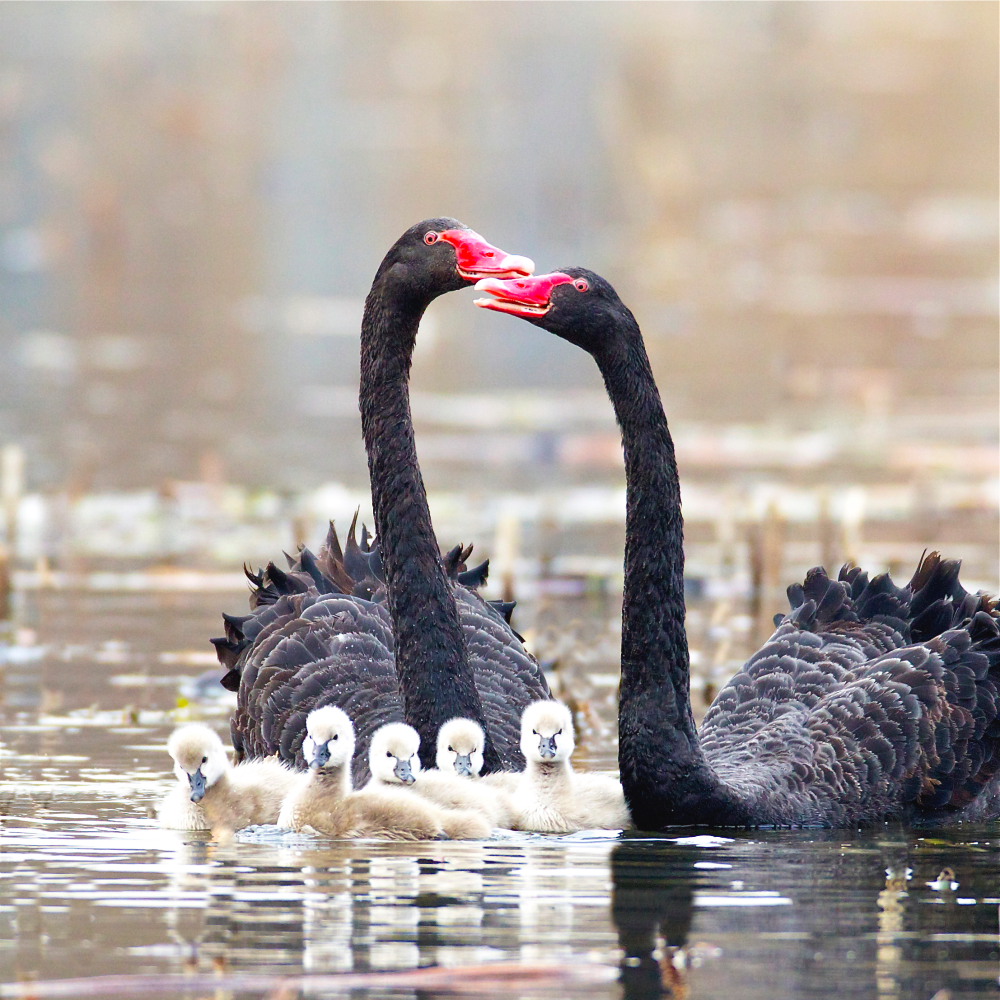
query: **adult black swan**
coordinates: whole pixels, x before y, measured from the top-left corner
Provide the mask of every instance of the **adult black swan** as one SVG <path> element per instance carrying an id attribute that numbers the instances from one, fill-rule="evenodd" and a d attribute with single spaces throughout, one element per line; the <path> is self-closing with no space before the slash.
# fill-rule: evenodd
<path id="1" fill-rule="evenodd" d="M 967 593 L 958 582 L 959 562 L 925 554 L 908 586 L 897 588 L 886 574 L 870 579 L 857 568 L 844 567 L 836 581 L 817 568 L 789 590 L 791 612 L 776 618 L 776 632 L 721 691 L 697 733 L 691 710 L 683 585 L 683 531 L 678 474 L 671 437 L 637 322 L 607 282 L 587 269 L 571 268 L 532 278 L 481 281 L 478 287 L 492 294 L 476 305 L 521 317 L 589 351 L 599 366 L 622 432 L 627 480 L 626 542 L 619 719 L 621 780 L 636 827 L 649 830 L 684 824 L 758 826 L 846 826 L 895 819 L 941 821 L 982 816 L 996 808 L 996 788 L 990 785 L 1000 766 L 1000 632 L 996 599 Z"/>
<path id="2" fill-rule="evenodd" d="M 378 551 L 350 550 L 356 566 L 351 570 L 333 535 L 316 559 L 304 551 L 289 574 L 271 565 L 259 578 L 252 602 L 261 606 L 247 619 L 228 618 L 226 638 L 216 642 L 221 661 L 229 669 L 223 682 L 238 691 L 238 705 L 230 726 L 238 758 L 276 753 L 302 766 L 301 745 L 309 710 L 329 702 L 347 711 L 358 730 L 355 781 L 365 780 L 370 733 L 384 722 L 406 719 L 421 735 L 421 762 L 433 767 L 438 726 L 456 715 L 476 720 L 486 732 L 484 771 L 524 767 L 519 745 L 519 714 L 527 703 L 549 695 L 543 675 L 499 610 L 489 605 L 457 577 L 467 550 L 455 550 L 446 569 L 433 532 L 425 489 L 418 465 L 409 406 L 408 379 L 418 325 L 425 310 L 435 297 L 490 275 L 507 276 L 531 273 L 531 261 L 506 254 L 454 219 L 437 218 L 412 226 L 390 249 L 378 269 L 365 304 L 361 335 L 360 411 L 369 464 Z M 485 577 L 485 568 L 464 579 L 473 585 Z M 377 593 L 386 595 L 388 611 L 372 598 Z"/>

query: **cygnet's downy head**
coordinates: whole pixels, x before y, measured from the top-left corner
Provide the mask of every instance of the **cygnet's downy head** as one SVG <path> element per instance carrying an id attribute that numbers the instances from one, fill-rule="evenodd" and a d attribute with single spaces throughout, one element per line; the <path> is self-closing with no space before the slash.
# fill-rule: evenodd
<path id="1" fill-rule="evenodd" d="M 302 746 L 303 755 L 309 767 L 313 769 L 335 769 L 350 763 L 355 749 L 355 737 L 353 724 L 345 712 L 338 707 L 330 705 L 311 710 L 306 721 L 306 733 Z"/>
<path id="2" fill-rule="evenodd" d="M 190 797 L 192 802 L 200 802 L 208 790 L 222 777 L 230 763 L 221 739 L 214 731 L 202 724 L 189 724 L 174 731 L 168 740 L 167 749 L 175 764 L 174 771 L 180 781 L 189 785 L 191 790 Z"/>
<path id="3" fill-rule="evenodd" d="M 385 783 L 411 784 L 416 780 L 420 770 L 418 755 L 420 738 L 415 729 L 404 723 L 389 723 L 379 728 L 372 737 L 369 758 L 370 771 L 374 778 Z"/>
<path id="4" fill-rule="evenodd" d="M 438 730 L 436 758 L 436 764 L 439 771 L 457 774 L 464 777 L 478 777 L 483 767 L 485 737 L 481 726 L 473 720 L 459 717 L 445 722 Z"/>
<path id="5" fill-rule="evenodd" d="M 575 746 L 572 716 L 567 706 L 553 699 L 534 702 L 526 707 L 522 716 L 520 745 L 526 760 L 540 762 L 557 762 L 567 760 L 571 757 Z"/>

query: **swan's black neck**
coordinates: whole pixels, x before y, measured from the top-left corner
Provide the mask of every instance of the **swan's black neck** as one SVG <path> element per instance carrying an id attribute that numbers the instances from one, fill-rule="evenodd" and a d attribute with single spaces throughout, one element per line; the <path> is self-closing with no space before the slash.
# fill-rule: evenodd
<path id="1" fill-rule="evenodd" d="M 719 809 L 729 815 L 728 799 L 703 756 L 692 714 L 690 696 L 689 655 L 685 626 L 683 529 L 679 480 L 673 443 L 642 338 L 630 312 L 620 317 L 626 336 L 609 339 L 607 352 L 596 357 L 622 432 L 627 484 L 626 538 L 619 717 L 619 761 L 622 784 L 634 821 L 640 829 L 655 829 L 676 823 L 723 822 Z"/>
<path id="2" fill-rule="evenodd" d="M 406 721 L 421 735 L 421 765 L 434 767 L 437 730 L 443 722 L 455 717 L 472 718 L 486 732 L 484 773 L 502 768 L 487 729 L 481 702 L 467 658 L 458 611 L 433 530 L 424 484 L 418 465 L 409 403 L 408 380 L 418 324 L 432 296 L 421 297 L 392 282 L 392 271 L 380 270 L 366 302 L 361 337 L 360 411 L 370 473 L 375 524 L 387 585 L 388 605 L 394 628 L 396 665 Z"/>

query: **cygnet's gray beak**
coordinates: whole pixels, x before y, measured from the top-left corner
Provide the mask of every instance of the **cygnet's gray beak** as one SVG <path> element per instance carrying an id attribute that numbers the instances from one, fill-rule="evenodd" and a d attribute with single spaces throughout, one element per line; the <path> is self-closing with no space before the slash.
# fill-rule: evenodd
<path id="1" fill-rule="evenodd" d="M 466 777 L 471 777 L 473 773 L 470 753 L 464 755 L 460 754 L 456 754 L 456 758 L 454 764 L 455 771 L 461 776 Z"/>
<path id="2" fill-rule="evenodd" d="M 410 758 L 404 759 L 397 759 L 394 769 L 394 773 L 399 781 L 405 784 L 410 784 L 415 782 L 415 777 L 412 771 Z"/>
<path id="3" fill-rule="evenodd" d="M 314 769 L 318 769 L 325 766 L 329 761 L 331 756 L 329 746 L 329 741 L 317 745 L 315 754 L 310 764 L 310 768 Z"/>
<path id="4" fill-rule="evenodd" d="M 206 792 L 207 787 L 205 778 L 200 767 L 196 771 L 188 774 L 191 791 L 190 800 L 196 803 L 202 800 Z"/>
<path id="5" fill-rule="evenodd" d="M 553 758 L 556 756 L 556 735 L 550 736 L 539 736 L 539 754 L 542 759 Z"/>

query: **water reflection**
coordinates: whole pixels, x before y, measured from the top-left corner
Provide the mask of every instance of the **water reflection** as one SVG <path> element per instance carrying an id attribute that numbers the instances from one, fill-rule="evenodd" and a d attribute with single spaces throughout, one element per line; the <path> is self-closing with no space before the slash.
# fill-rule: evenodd
<path id="1" fill-rule="evenodd" d="M 683 843 L 626 839 L 611 852 L 612 912 L 622 951 L 621 979 L 625 996 L 636 1000 L 704 991 L 710 997 L 734 990 L 740 970 L 753 973 L 737 987 L 742 998 L 829 996 L 834 983 L 838 996 L 892 998 L 932 996 L 939 990 L 950 990 L 949 996 L 995 995 L 1000 959 L 997 919 L 996 840 L 974 841 L 991 831 L 969 829 L 953 840 L 914 839 L 902 829 L 862 835 L 838 831 L 773 833 L 763 838 L 744 835 L 711 852 L 711 863 L 705 864 L 706 852 Z M 938 879 L 941 869 L 957 861 L 954 879 Z"/>
<path id="2" fill-rule="evenodd" d="M 694 911 L 694 893 L 699 873 L 695 867 L 704 853 L 693 847 L 666 845 L 662 842 L 625 839 L 611 854 L 611 870 L 613 885 L 611 908 L 621 950 L 621 979 L 624 995 L 629 1000 L 647 1000 L 683 990 L 684 979 L 682 950 L 688 943 Z"/>

